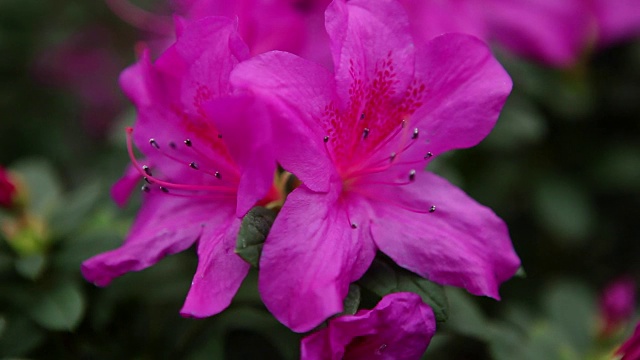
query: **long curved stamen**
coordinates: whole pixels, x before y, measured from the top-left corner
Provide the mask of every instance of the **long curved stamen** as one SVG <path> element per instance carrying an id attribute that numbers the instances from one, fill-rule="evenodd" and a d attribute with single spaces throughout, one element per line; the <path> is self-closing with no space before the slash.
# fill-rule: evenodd
<path id="1" fill-rule="evenodd" d="M 213 171 L 202 168 L 195 162 L 186 159 L 182 159 L 176 156 L 166 152 L 162 150 L 160 146 L 156 140 L 152 138 L 149 142 L 151 146 L 164 156 L 172 160 L 177 162 L 186 164 L 193 169 L 214 177 L 218 179 L 222 178 L 220 171 Z M 184 142 L 186 146 L 196 152 L 197 155 L 204 159 L 210 158 L 209 156 L 198 150 L 193 147 L 193 143 L 190 139 L 186 139 Z M 228 166 L 224 168 L 225 173 L 228 169 L 231 174 L 231 179 L 240 179 L 240 174 L 236 168 L 232 166 Z M 174 142 L 170 142 L 169 146 L 172 150 L 176 150 L 178 148 Z"/>
<path id="2" fill-rule="evenodd" d="M 134 166 L 147 182 L 159 185 L 165 188 L 181 189 L 195 191 L 210 191 L 224 193 L 234 194 L 238 191 L 235 187 L 221 186 L 197 185 L 180 184 L 164 181 L 150 175 L 150 172 L 147 167 L 141 166 L 136 159 L 133 150 L 132 139 L 133 127 L 126 127 L 127 141 L 127 148 L 129 156 Z"/>
<path id="3" fill-rule="evenodd" d="M 391 153 L 390 156 L 371 162 L 364 162 L 354 170 L 347 173 L 345 177 L 348 178 L 355 178 L 383 172 L 395 165 L 417 164 L 422 161 L 413 161 L 398 163 L 394 161 L 415 144 L 419 134 L 419 128 L 414 128 L 409 139 L 403 136 L 407 140 L 400 139 L 398 147 L 403 147 Z M 407 120 L 402 120 L 400 127 L 387 136 L 383 141 L 375 146 L 371 153 L 374 154 L 388 144 L 394 139 L 398 139 L 398 135 L 407 135 L 406 131 L 403 130 L 407 128 Z M 404 142 L 408 140 L 408 144 Z M 366 132 L 368 136 L 369 131 Z"/>
<path id="4" fill-rule="evenodd" d="M 328 136 L 324 136 L 323 141 L 323 143 L 325 150 L 326 153 L 332 163 L 335 163 L 335 161 L 329 148 L 328 147 L 328 143 L 330 139 L 330 137 Z"/>
<path id="5" fill-rule="evenodd" d="M 388 205 L 394 206 L 414 213 L 425 214 L 430 214 L 436 212 L 436 206 L 432 205 L 427 209 L 418 209 L 414 208 L 392 201 L 379 197 L 373 195 L 363 191 L 357 189 L 353 189 L 352 191 L 361 195 L 371 200 Z"/>
<path id="6" fill-rule="evenodd" d="M 404 182 L 397 182 L 375 181 L 360 181 L 356 184 L 361 185 L 389 185 L 398 186 L 407 185 L 413 183 L 415 180 L 416 172 L 415 170 L 411 170 L 408 176 L 408 180 Z"/>
<path id="7" fill-rule="evenodd" d="M 394 166 L 399 165 L 412 165 L 422 163 L 429 159 L 433 155 L 428 155 L 423 158 L 425 159 L 416 160 L 412 161 L 396 162 L 396 160 L 400 155 L 411 147 L 416 142 L 412 142 L 410 143 L 398 152 L 392 152 L 389 157 L 376 161 L 369 165 L 375 167 L 363 167 L 348 174 L 348 178 L 352 179 L 365 176 L 383 172 L 389 169 Z M 381 166 L 374 166 L 381 164 L 385 164 Z"/>
<path id="8" fill-rule="evenodd" d="M 231 193 L 225 193 L 205 194 L 207 195 L 200 194 L 196 195 L 190 194 L 185 194 L 177 193 L 173 191 L 169 191 L 167 188 L 160 186 L 159 188 L 163 193 L 163 195 L 168 196 L 184 198 L 195 198 L 209 200 L 213 200 L 230 199 L 235 198 L 236 195 Z M 152 191 L 150 187 L 144 184 L 141 190 L 148 193 Z"/>
<path id="9" fill-rule="evenodd" d="M 229 172 L 232 178 L 239 179 L 241 175 L 237 168 L 227 163 L 223 162 L 223 166 L 221 166 L 221 171 L 225 171 L 225 173 Z M 187 139 L 183 141 L 187 147 L 193 151 L 200 157 L 206 159 L 211 157 L 209 156 L 196 147 L 192 140 Z M 220 171 L 210 172 L 211 171 L 201 170 L 207 174 L 213 176 L 219 179 L 221 179 Z M 221 135 L 219 133 L 218 138 L 221 138 Z"/>

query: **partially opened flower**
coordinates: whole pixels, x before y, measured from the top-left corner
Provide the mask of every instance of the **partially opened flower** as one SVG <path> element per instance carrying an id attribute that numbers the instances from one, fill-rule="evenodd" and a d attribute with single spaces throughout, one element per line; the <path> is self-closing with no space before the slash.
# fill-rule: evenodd
<path id="1" fill-rule="evenodd" d="M 422 302 L 421 296 L 411 293 L 394 293 L 384 297 L 373 310 L 360 310 L 354 315 L 339 316 L 328 321 L 328 325 L 304 338 L 301 344 L 301 360 L 363 360 L 374 359 L 407 360 L 419 359 L 425 352 L 436 329 L 435 319 L 432 309 Z"/>
<path id="2" fill-rule="evenodd" d="M 121 78 L 122 87 L 137 107 L 138 115 L 135 130 L 129 129 L 129 152 L 139 180 L 144 176 L 147 182 L 142 188 L 144 198 L 142 208 L 124 244 L 119 248 L 96 256 L 82 263 L 82 272 L 87 279 L 103 287 L 115 278 L 127 272 L 140 270 L 152 265 L 165 256 L 184 250 L 197 242 L 199 262 L 182 314 L 201 317 L 217 313 L 228 305 L 250 267 L 233 252 L 240 219 L 270 188 L 275 168 L 265 114 L 259 104 L 250 95 L 232 94 L 228 79 L 229 73 L 238 62 L 248 57 L 248 50 L 237 34 L 234 20 L 223 18 L 204 18 L 185 27 L 178 20 L 179 40 L 152 64 L 147 51 L 139 62 L 125 71 Z M 127 196 L 134 174 L 130 171 L 115 188 L 114 197 L 121 201 Z M 135 159 L 131 137 L 146 158 L 144 162 Z"/>
<path id="3" fill-rule="evenodd" d="M 513 275 L 519 266 L 505 224 L 489 209 L 473 201 L 462 191 L 436 175 L 422 171 L 432 158 L 448 150 L 473 146 L 485 137 L 494 125 L 511 87 L 511 80 L 481 41 L 469 36 L 448 34 L 424 43 L 414 43 L 410 34 L 406 13 L 397 1 L 335 0 L 326 11 L 327 30 L 331 39 L 335 74 L 318 65 L 287 53 L 273 52 L 261 55 L 239 65 L 231 75 L 232 83 L 269 95 L 281 115 L 275 122 L 277 156 L 281 165 L 304 183 L 289 195 L 271 230 L 262 253 L 259 286 L 265 304 L 276 317 L 295 331 L 308 331 L 328 317 L 340 312 L 349 284 L 362 276 L 379 249 L 401 266 L 438 283 L 463 287 L 472 293 L 498 298 L 498 285 Z"/>

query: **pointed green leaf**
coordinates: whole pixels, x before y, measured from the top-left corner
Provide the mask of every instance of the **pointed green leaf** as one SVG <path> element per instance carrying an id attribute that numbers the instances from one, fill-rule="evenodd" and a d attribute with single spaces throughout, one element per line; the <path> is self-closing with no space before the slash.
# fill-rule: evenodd
<path id="1" fill-rule="evenodd" d="M 448 319 L 449 307 L 447 297 L 442 286 L 433 283 L 419 276 L 396 265 L 380 259 L 375 259 L 371 266 L 364 276 L 359 280 L 359 284 L 382 297 L 388 294 L 396 292 L 412 292 L 420 295 L 424 302 L 431 306 L 438 322 L 443 322 Z"/>
<path id="2" fill-rule="evenodd" d="M 275 219 L 276 215 L 274 211 L 261 207 L 253 207 L 243 219 L 240 230 L 238 234 L 235 252 L 243 259 L 253 266 L 258 267 L 262 247 L 268 233 Z"/>
<path id="3" fill-rule="evenodd" d="M 51 330 L 73 330 L 79 323 L 83 315 L 85 306 L 84 299 L 80 290 L 76 285 L 66 283 L 55 288 L 39 298 L 30 312 L 31 317 L 39 324 L 44 327 Z"/>
<path id="4" fill-rule="evenodd" d="M 350 284 L 349 289 L 347 296 L 344 300 L 343 314 L 353 315 L 357 312 L 360 302 L 361 296 L 360 287 L 355 284 Z"/>
<path id="5" fill-rule="evenodd" d="M 430 305 L 438 322 L 446 322 L 449 316 L 449 303 L 443 287 L 427 280 L 415 274 L 405 270 L 400 270 L 397 289 L 399 291 L 406 291 L 415 293 L 421 296 L 422 300 L 426 303 Z"/>

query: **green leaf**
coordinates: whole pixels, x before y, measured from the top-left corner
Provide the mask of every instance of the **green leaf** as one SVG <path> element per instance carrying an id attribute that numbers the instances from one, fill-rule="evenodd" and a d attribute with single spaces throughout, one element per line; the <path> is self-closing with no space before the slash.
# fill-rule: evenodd
<path id="1" fill-rule="evenodd" d="M 374 259 L 370 267 L 364 275 L 358 282 L 363 287 L 382 297 L 392 292 L 397 286 L 398 282 L 398 278 L 393 268 L 386 263 L 378 259 Z"/>
<path id="2" fill-rule="evenodd" d="M 594 294 L 583 284 L 576 281 L 564 280 L 556 283 L 544 292 L 544 305 L 551 321 L 554 325 L 564 336 L 573 348 L 580 351 L 584 354 L 584 350 L 588 348 L 594 341 L 592 331 L 596 326 L 596 317 L 593 315 L 598 313 Z"/>
<path id="3" fill-rule="evenodd" d="M 540 222 L 548 231 L 559 236 L 566 246 L 582 244 L 591 232 L 595 221 L 595 211 L 588 193 L 579 186 L 579 182 L 561 179 L 556 176 L 549 175 L 539 182 L 535 194 L 535 214 Z"/>
<path id="4" fill-rule="evenodd" d="M 38 328 L 32 321 L 25 317 L 15 314 L 12 316 L 8 315 L 4 320 L 5 322 L 4 329 L 0 337 L 0 353 L 2 358 L 19 357 L 25 356 L 45 340 L 45 335 L 42 329 Z"/>
<path id="5" fill-rule="evenodd" d="M 488 331 L 489 326 L 489 322 L 477 304 L 466 293 L 459 289 L 449 288 L 447 292 L 450 308 L 450 315 L 445 327 L 456 333 L 472 337 L 483 340 L 490 340 L 490 335 Z"/>
<path id="6" fill-rule="evenodd" d="M 41 275 L 43 271 L 46 267 L 46 260 L 45 256 L 38 254 L 34 254 L 17 259 L 15 263 L 16 269 L 18 273 L 28 279 L 33 280 L 37 279 Z"/>
<path id="7" fill-rule="evenodd" d="M 91 213 L 92 210 L 98 200 L 104 189 L 99 184 L 94 182 L 80 188 L 64 198 L 64 206 L 58 208 L 56 212 L 52 215 L 51 227 L 54 232 L 59 235 L 69 234 L 79 228 Z"/>
<path id="8" fill-rule="evenodd" d="M 344 300 L 343 314 L 353 315 L 357 312 L 360 302 L 361 296 L 360 287 L 355 284 L 350 284 L 349 289 L 347 296 Z"/>
<path id="9" fill-rule="evenodd" d="M 28 209 L 45 219 L 55 211 L 61 199 L 62 189 L 57 177 L 53 168 L 47 161 L 40 159 L 32 159 L 22 161 L 16 164 L 10 169 L 22 176 L 26 184 L 28 193 Z"/>
<path id="10" fill-rule="evenodd" d="M 79 323 L 84 313 L 85 301 L 80 290 L 75 284 L 65 283 L 42 296 L 37 301 L 30 312 L 31 317 L 40 325 L 50 330 L 73 330 Z"/>
<path id="11" fill-rule="evenodd" d="M 4 316 L 0 315 L 0 338 L 2 338 L 5 330 L 6 328 L 7 322 Z"/>
<path id="12" fill-rule="evenodd" d="M 295 359 L 300 356 L 296 353 L 299 347 L 300 335 L 293 332 L 278 322 L 269 312 L 247 307 L 239 307 L 237 308 L 230 308 L 216 316 L 216 324 L 220 333 L 227 335 L 233 332 L 252 332 L 260 335 L 270 342 L 279 352 L 283 359 Z"/>
<path id="13" fill-rule="evenodd" d="M 274 211 L 261 207 L 253 207 L 243 219 L 237 239 L 235 252 L 243 259 L 253 266 L 257 268 L 259 263 L 260 256 L 265 239 L 275 219 L 276 215 Z"/>
<path id="14" fill-rule="evenodd" d="M 442 286 L 433 283 L 411 272 L 401 268 L 396 265 L 390 264 L 383 260 L 375 259 L 369 269 L 359 281 L 360 285 L 369 290 L 382 297 L 388 294 L 398 292 L 412 292 L 420 295 L 424 302 L 431 306 L 438 322 L 442 322 L 447 321 L 449 314 L 449 306 L 447 297 Z"/>

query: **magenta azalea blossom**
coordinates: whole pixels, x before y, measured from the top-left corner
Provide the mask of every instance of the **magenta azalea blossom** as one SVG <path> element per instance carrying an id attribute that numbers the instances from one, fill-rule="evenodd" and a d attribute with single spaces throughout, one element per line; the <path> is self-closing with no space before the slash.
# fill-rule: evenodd
<path id="1" fill-rule="evenodd" d="M 592 4 L 597 26 L 597 45 L 604 46 L 634 37 L 640 36 L 640 0 L 589 0 Z"/>
<path id="2" fill-rule="evenodd" d="M 633 334 L 627 339 L 615 353 L 617 355 L 622 356 L 620 360 L 640 360 L 640 322 L 636 327 Z"/>
<path id="3" fill-rule="evenodd" d="M 584 51 L 591 33 L 592 19 L 585 0 L 524 0 L 520 1 L 500 0 L 490 0 L 485 5 L 485 13 L 491 37 L 503 46 L 518 55 L 559 67 L 572 65 Z"/>
<path id="4" fill-rule="evenodd" d="M 340 316 L 329 321 L 327 326 L 304 338 L 301 344 L 301 360 L 367 360 L 371 359 L 408 360 L 419 359 L 425 352 L 436 329 L 435 318 L 432 310 L 428 305 L 424 304 L 418 295 L 411 293 L 394 293 L 384 297 L 373 310 L 360 310 L 354 315 Z"/>
<path id="5" fill-rule="evenodd" d="M 623 323 L 629 319 L 635 310 L 636 296 L 636 286 L 634 280 L 627 276 L 622 277 L 611 283 L 604 289 L 600 299 L 600 311 L 604 320 L 604 334 L 608 333 L 618 328 Z"/>
<path id="6" fill-rule="evenodd" d="M 123 87 L 138 109 L 138 116 L 132 136 L 135 143 L 145 156 L 145 161 L 135 159 L 130 141 L 128 146 L 138 178 L 145 176 L 144 197 L 142 208 L 124 244 L 119 248 L 96 256 L 84 262 L 81 268 L 85 278 L 100 286 L 106 286 L 117 276 L 149 267 L 165 256 L 184 250 L 197 242 L 199 262 L 182 314 L 199 317 L 212 315 L 227 307 L 250 266 L 233 252 L 240 219 L 270 188 L 275 167 L 265 115 L 259 104 L 247 95 L 232 95 L 228 79 L 229 73 L 238 62 L 248 57 L 248 50 L 236 32 L 234 21 L 224 18 L 204 18 L 185 27 L 178 23 L 181 32 L 176 43 L 165 52 L 155 63 L 151 63 L 147 52 L 140 61 L 122 74 L 121 81 Z M 130 171 L 114 189 L 114 197 L 120 202 L 128 196 L 134 176 Z"/>
<path id="7" fill-rule="evenodd" d="M 181 0 L 174 0 L 178 12 L 190 19 L 197 19 L 212 15 L 225 16 L 238 19 L 238 31 L 249 47 L 251 54 L 258 54 L 272 50 L 279 50 L 291 52 L 330 66 L 329 40 L 323 29 L 323 12 L 329 2 L 328 0 Z"/>
<path id="8" fill-rule="evenodd" d="M 489 0 L 484 5 L 485 15 L 491 37 L 503 46 L 519 55 L 559 67 L 571 66 L 586 52 L 592 48 L 607 46 L 640 34 L 640 0 L 527 0 L 521 1 L 499 0 Z"/>
<path id="9" fill-rule="evenodd" d="M 479 2 L 471 0 L 399 0 L 406 9 L 409 17 L 410 27 L 415 38 L 419 41 L 426 41 L 443 34 L 448 33 L 463 33 L 473 35 L 483 40 L 488 39 L 487 27 L 483 11 L 486 2 Z"/>
<path id="10" fill-rule="evenodd" d="M 413 43 L 405 10 L 395 1 L 335 0 L 326 11 L 327 30 L 332 42 L 335 74 L 318 65 L 288 53 L 274 52 L 263 54 L 241 64 L 232 72 L 231 82 L 270 96 L 281 115 L 274 123 L 278 159 L 284 168 L 296 175 L 304 183 L 289 195 L 272 228 L 262 253 L 259 286 L 265 304 L 278 319 L 295 331 L 308 331 L 328 317 L 340 312 L 350 283 L 360 278 L 368 268 L 378 250 L 390 256 L 397 264 L 435 282 L 462 287 L 475 294 L 499 298 L 498 285 L 513 275 L 519 266 L 505 224 L 489 209 L 477 203 L 445 180 L 423 170 L 430 160 L 448 150 L 473 146 L 483 139 L 493 127 L 512 85 L 510 78 L 481 41 L 465 35 L 448 34 L 424 43 Z"/>

